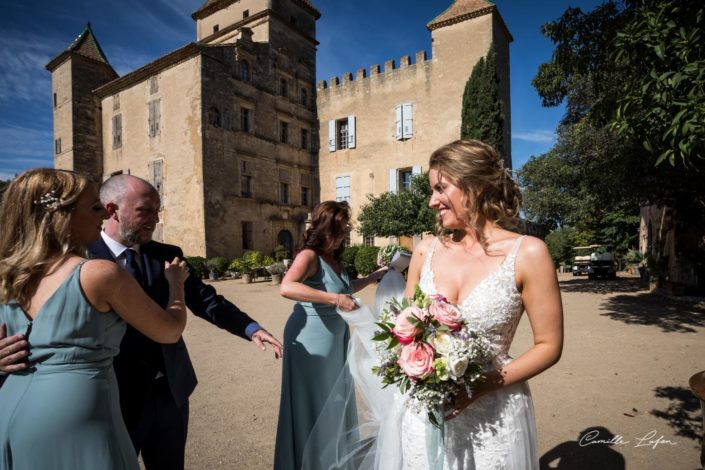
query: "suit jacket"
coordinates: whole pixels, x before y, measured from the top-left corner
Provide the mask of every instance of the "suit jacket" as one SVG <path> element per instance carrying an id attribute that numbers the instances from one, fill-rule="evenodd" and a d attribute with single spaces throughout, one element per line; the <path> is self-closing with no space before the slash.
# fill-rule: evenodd
<path id="1" fill-rule="evenodd" d="M 186 403 L 198 382 L 184 342 L 182 337 L 175 344 L 158 344 L 129 325 L 121 344 L 120 352 L 113 362 L 118 382 L 122 410 L 127 424 L 141 414 L 144 398 L 154 384 L 154 376 L 160 371 L 166 375 L 170 390 L 177 405 L 181 406 Z M 185 299 L 187 307 L 196 315 L 221 328 L 246 339 L 245 329 L 254 320 L 216 292 L 212 286 L 204 284 L 191 267 L 190 273 L 185 283 Z M 139 247 L 146 293 L 163 308 L 167 306 L 169 291 L 168 283 L 164 275 L 164 261 L 171 261 L 175 257 L 183 258 L 182 250 L 176 246 L 151 241 Z M 89 247 L 88 254 L 90 258 L 116 261 L 104 241 L 100 239 Z"/>

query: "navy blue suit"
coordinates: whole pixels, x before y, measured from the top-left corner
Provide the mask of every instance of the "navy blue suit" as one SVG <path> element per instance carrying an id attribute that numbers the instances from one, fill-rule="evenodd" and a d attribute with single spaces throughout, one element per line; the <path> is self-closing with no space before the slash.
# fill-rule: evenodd
<path id="1" fill-rule="evenodd" d="M 147 468 L 175 468 L 179 466 L 178 462 L 149 465 L 149 460 L 164 462 L 160 457 L 154 458 L 154 454 L 166 453 L 165 458 L 171 458 L 185 447 L 186 433 L 188 422 L 188 398 L 195 388 L 197 379 L 182 337 L 175 344 L 158 344 L 128 325 L 118 356 L 114 359 L 114 367 L 118 382 L 122 412 L 126 425 L 137 450 L 142 452 Z M 196 315 L 217 326 L 246 339 L 245 329 L 254 320 L 216 292 L 214 287 L 204 284 L 192 268 L 185 284 L 185 299 L 187 307 Z M 168 283 L 164 275 L 164 261 L 171 261 L 175 257 L 183 258 L 182 250 L 176 246 L 151 241 L 140 246 L 141 263 L 146 293 L 163 308 L 167 306 L 169 293 Z M 90 258 L 116 261 L 107 245 L 101 239 L 89 247 L 88 252 Z M 164 406 L 175 411 L 183 422 L 170 424 L 166 422 L 174 412 L 164 412 Z M 169 438 L 169 428 L 183 426 L 183 435 Z M 155 422 L 160 425 L 159 436 L 149 436 L 154 430 L 145 430 L 145 426 L 154 428 Z M 151 422 L 143 416 L 154 412 Z M 155 376 L 164 374 L 165 378 L 156 381 Z M 150 403 L 155 400 L 170 403 Z"/>

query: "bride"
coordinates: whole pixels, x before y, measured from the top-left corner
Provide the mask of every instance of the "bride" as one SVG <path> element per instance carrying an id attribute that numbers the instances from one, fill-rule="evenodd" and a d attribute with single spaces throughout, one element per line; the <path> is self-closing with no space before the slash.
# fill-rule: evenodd
<path id="1" fill-rule="evenodd" d="M 370 351 L 370 330 L 374 330 L 373 320 L 361 318 L 361 311 L 348 317 L 355 331 L 351 339 L 350 368 L 358 394 L 348 398 L 363 402 L 369 410 L 356 430 L 341 430 L 331 455 L 337 457 L 309 468 L 424 469 L 480 470 L 491 469 L 538 469 L 537 439 L 531 395 L 526 381 L 547 369 L 560 359 L 563 341 L 562 305 L 554 266 L 545 244 L 537 238 L 522 236 L 506 229 L 516 223 L 521 198 L 519 189 L 493 148 L 479 141 L 455 141 L 438 149 L 429 158 L 429 176 L 432 192 L 429 206 L 437 212 L 437 235 L 423 240 L 416 246 L 410 264 L 405 295 L 412 296 L 417 283 L 426 294 L 440 294 L 458 307 L 472 328 L 482 330 L 491 341 L 492 361 L 485 366 L 486 380 L 472 390 L 457 397 L 447 408 L 441 436 L 428 422 L 426 415 L 404 405 L 405 399 L 393 386 L 380 390 L 365 370 L 375 358 L 361 354 L 360 349 Z M 534 345 L 514 360 L 508 353 L 521 316 L 526 311 L 533 335 Z"/>

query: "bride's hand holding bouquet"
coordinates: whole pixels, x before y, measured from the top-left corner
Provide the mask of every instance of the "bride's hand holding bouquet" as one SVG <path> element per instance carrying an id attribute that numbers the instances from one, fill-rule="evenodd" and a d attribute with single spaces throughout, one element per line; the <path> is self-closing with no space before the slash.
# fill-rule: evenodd
<path id="1" fill-rule="evenodd" d="M 485 336 L 468 325 L 457 308 L 440 295 L 428 296 L 416 285 L 414 298 L 400 302 L 395 299 L 390 300 L 381 313 L 378 324 L 380 328 L 372 339 L 379 342 L 377 349 L 380 365 L 373 367 L 373 372 L 381 377 L 384 387 L 394 383 L 405 396 L 407 405 L 418 411 L 426 410 L 430 422 L 439 427 L 443 409 L 457 397 L 469 397 L 472 393 L 472 388 L 484 379 L 483 366 L 488 360 L 488 342 Z"/>

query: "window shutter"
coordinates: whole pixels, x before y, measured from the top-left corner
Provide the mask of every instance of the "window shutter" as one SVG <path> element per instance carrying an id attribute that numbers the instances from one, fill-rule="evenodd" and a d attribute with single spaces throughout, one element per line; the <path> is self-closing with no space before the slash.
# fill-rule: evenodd
<path id="1" fill-rule="evenodd" d="M 348 148 L 355 148 L 356 146 L 356 137 L 355 132 L 356 134 L 355 125 L 355 116 L 349 116 L 348 119 Z"/>
<path id="2" fill-rule="evenodd" d="M 155 127 L 155 135 L 159 133 L 160 127 L 160 100 L 156 100 L 155 103 L 155 116 L 156 120 Z"/>
<path id="3" fill-rule="evenodd" d="M 418 175 L 422 173 L 422 169 L 420 165 L 416 165 L 412 167 L 412 175 Z"/>
<path id="4" fill-rule="evenodd" d="M 154 130 L 155 112 L 154 106 L 154 102 L 152 101 L 148 103 L 149 115 L 148 121 L 149 125 L 149 136 L 153 136 L 155 135 Z"/>
<path id="5" fill-rule="evenodd" d="M 398 178 L 397 173 L 397 169 L 390 169 L 389 172 L 389 192 L 396 193 L 398 192 L 397 183 L 398 183 L 397 178 Z"/>
<path id="6" fill-rule="evenodd" d="M 328 137 L 329 151 L 333 153 L 336 149 L 336 124 L 335 120 L 329 120 L 328 131 Z"/>
<path id="7" fill-rule="evenodd" d="M 402 106 L 398 104 L 395 108 L 396 120 L 396 139 L 398 140 L 402 140 L 403 138 L 402 125 Z"/>
<path id="8" fill-rule="evenodd" d="M 411 103 L 406 103 L 402 105 L 403 123 L 403 138 L 406 139 L 411 138 L 413 134 L 413 107 Z"/>

